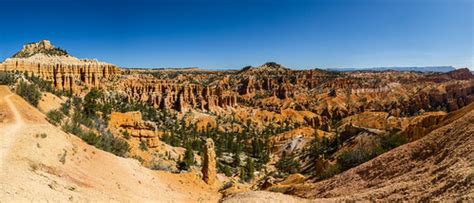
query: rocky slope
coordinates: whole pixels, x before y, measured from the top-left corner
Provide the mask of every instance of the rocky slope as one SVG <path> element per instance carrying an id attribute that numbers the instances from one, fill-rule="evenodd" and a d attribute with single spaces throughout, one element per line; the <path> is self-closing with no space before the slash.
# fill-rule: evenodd
<path id="1" fill-rule="evenodd" d="M 380 156 L 368 162 L 325 181 L 293 185 L 288 191 L 289 193 L 308 198 L 337 198 L 341 200 L 412 200 L 416 201 L 433 200 L 473 200 L 474 194 L 473 176 L 474 172 L 474 112 L 472 108 L 467 114 L 451 123 L 414 142 L 402 146 Z"/>

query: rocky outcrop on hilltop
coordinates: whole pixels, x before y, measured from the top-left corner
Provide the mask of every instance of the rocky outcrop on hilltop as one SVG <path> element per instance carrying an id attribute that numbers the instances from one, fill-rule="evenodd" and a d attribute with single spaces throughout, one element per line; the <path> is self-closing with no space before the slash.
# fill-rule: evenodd
<path id="1" fill-rule="evenodd" d="M 102 87 L 104 81 L 108 81 L 119 76 L 121 72 L 119 68 L 114 65 L 89 59 L 78 59 L 70 55 L 65 51 L 55 47 L 47 40 L 25 45 L 22 50 L 17 53 L 11 58 L 9 58 L 0 64 L 0 71 L 19 72 L 36 76 L 51 82 L 56 89 L 67 91 L 74 93 L 80 93 L 84 87 Z"/>
<path id="2" fill-rule="evenodd" d="M 428 77 L 425 78 L 425 80 L 427 80 L 435 82 L 445 82 L 451 80 L 469 80 L 474 79 L 474 77 L 468 68 L 461 68 L 445 73 L 441 73 L 433 74 Z"/>
<path id="3" fill-rule="evenodd" d="M 474 79 L 474 77 L 468 68 L 463 68 L 459 69 L 446 73 L 447 76 L 453 79 L 458 80 L 465 80 Z"/>
<path id="4" fill-rule="evenodd" d="M 207 138 L 204 147 L 203 146 L 204 150 L 203 164 L 202 169 L 203 179 L 207 184 L 211 185 L 215 183 L 216 179 L 216 156 L 214 147 L 214 143 L 212 139 L 213 138 Z"/>
<path id="5" fill-rule="evenodd" d="M 270 74 L 274 75 L 281 74 L 285 74 L 291 71 L 290 69 L 283 66 L 274 62 L 268 62 L 258 67 L 254 67 L 250 66 L 244 67 L 239 73 L 239 74 L 248 75 Z"/>
<path id="6" fill-rule="evenodd" d="M 12 58 L 27 58 L 32 56 L 36 54 L 42 54 L 50 56 L 68 56 L 68 53 L 64 50 L 57 48 L 52 45 L 50 41 L 46 40 L 41 40 L 43 41 L 31 43 L 24 45 L 22 49 L 18 52 L 14 54 Z"/>

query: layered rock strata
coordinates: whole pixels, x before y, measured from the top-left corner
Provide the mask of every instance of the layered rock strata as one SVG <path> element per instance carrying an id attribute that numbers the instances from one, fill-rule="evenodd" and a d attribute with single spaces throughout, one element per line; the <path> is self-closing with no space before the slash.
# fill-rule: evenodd
<path id="1" fill-rule="evenodd" d="M 172 80 L 164 80 L 143 76 L 138 76 L 134 77 L 131 77 L 122 82 L 120 89 L 128 96 L 129 100 L 145 102 L 150 104 L 157 108 L 164 109 L 174 109 L 180 111 L 185 111 L 189 109 L 210 110 L 220 107 L 220 108 L 233 107 L 237 105 L 237 97 L 234 93 L 226 91 L 219 87 L 215 88 L 194 84 L 187 84 L 177 83 Z"/>
<path id="2" fill-rule="evenodd" d="M 13 72 L 18 72 L 36 76 L 42 79 L 52 82 L 52 84 L 56 89 L 78 93 L 85 87 L 102 87 L 104 82 L 121 75 L 121 70 L 114 65 L 89 59 L 78 59 L 69 55 L 64 51 L 55 47 L 48 41 L 44 40 L 36 43 L 32 43 L 24 46 L 22 50 L 0 64 L 0 71 Z"/>
<path id="3" fill-rule="evenodd" d="M 153 148 L 158 146 L 160 133 L 157 130 L 156 124 L 152 122 L 148 121 L 143 121 L 141 113 L 137 111 L 132 112 L 128 112 L 124 113 L 116 112 L 112 112 L 110 116 L 109 124 L 109 128 L 118 130 L 124 132 L 126 131 L 132 137 L 137 139 L 144 140 L 147 144 L 148 147 Z"/>

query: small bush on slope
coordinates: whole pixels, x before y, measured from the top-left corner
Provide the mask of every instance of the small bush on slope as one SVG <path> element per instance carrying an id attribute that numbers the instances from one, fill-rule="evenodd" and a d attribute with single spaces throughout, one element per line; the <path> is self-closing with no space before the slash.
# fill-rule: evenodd
<path id="1" fill-rule="evenodd" d="M 13 73 L 9 73 L 4 72 L 0 73 L 0 85 L 13 85 L 16 81 L 15 77 Z"/>
<path id="2" fill-rule="evenodd" d="M 69 100 L 65 102 L 61 105 L 60 110 L 64 115 L 69 116 L 70 109 L 71 105 L 70 100 Z"/>
<path id="3" fill-rule="evenodd" d="M 298 161 L 294 158 L 296 158 L 294 154 L 290 153 L 291 154 L 288 154 L 284 151 L 281 158 L 276 164 L 275 166 L 282 172 L 291 174 L 300 172 L 299 171 L 300 165 Z"/>
<path id="4" fill-rule="evenodd" d="M 41 93 L 40 92 L 36 86 L 32 84 L 27 84 L 26 82 L 22 81 L 17 85 L 16 89 L 16 93 L 20 96 L 24 98 L 25 100 L 31 104 L 36 107 L 41 97 Z"/>
<path id="5" fill-rule="evenodd" d="M 46 116 L 47 116 L 47 120 L 51 123 L 57 126 L 57 125 L 61 123 L 62 119 L 64 118 L 64 114 L 61 111 L 57 110 L 52 110 L 48 112 Z"/>
<path id="6" fill-rule="evenodd" d="M 190 169 L 191 166 L 194 165 L 194 161 L 195 161 L 194 157 L 194 153 L 191 147 L 189 145 L 185 147 L 187 148 L 186 149 L 185 154 L 183 160 L 178 163 L 178 168 L 181 170 L 186 170 Z"/>
<path id="7" fill-rule="evenodd" d="M 366 149 L 359 147 L 361 148 L 351 149 L 346 151 L 337 157 L 337 163 L 340 167 L 342 171 L 344 171 L 351 168 L 361 164 L 377 156 L 380 153 Z"/>
<path id="8" fill-rule="evenodd" d="M 361 164 L 370 160 L 381 154 L 406 143 L 407 143 L 407 139 L 396 133 L 392 134 L 386 135 L 380 139 L 380 144 L 367 149 L 360 147 L 344 152 L 337 158 L 337 163 L 342 171 L 346 170 Z"/>
<path id="9" fill-rule="evenodd" d="M 148 148 L 146 142 L 143 140 L 142 140 L 139 145 L 139 149 L 143 151 L 148 151 Z"/>
<path id="10" fill-rule="evenodd" d="M 386 151 L 388 151 L 399 146 L 404 144 L 408 142 L 408 140 L 404 137 L 402 136 L 398 133 L 393 133 L 395 134 L 390 134 L 383 137 L 382 138 L 380 142 L 382 148 Z"/>
<path id="11" fill-rule="evenodd" d="M 98 141 L 95 146 L 105 151 L 111 152 L 112 153 L 118 156 L 125 157 L 125 156 L 129 149 L 129 144 L 125 141 L 121 139 L 117 138 L 116 138 L 110 133 L 105 133 L 100 136 Z"/>

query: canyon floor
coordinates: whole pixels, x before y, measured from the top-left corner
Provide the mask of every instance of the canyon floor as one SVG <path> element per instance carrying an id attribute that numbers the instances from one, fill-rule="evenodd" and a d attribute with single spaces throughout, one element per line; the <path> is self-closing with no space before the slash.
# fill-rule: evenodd
<path id="1" fill-rule="evenodd" d="M 0 162 L 2 170 L 0 178 L 0 200 L 8 202 L 21 201 L 142 201 L 157 200 L 161 202 L 219 202 L 222 197 L 218 191 L 218 186 L 209 186 L 193 173 L 179 174 L 151 170 L 142 166 L 135 160 L 118 157 L 90 146 L 75 136 L 65 133 L 55 126 L 47 122 L 43 114 L 5 87 L 0 86 L 0 112 L 2 112 L 0 128 Z M 326 197 L 331 199 L 304 199 L 293 196 L 263 191 L 244 192 L 224 198 L 222 202 L 323 202 L 337 200 L 366 200 L 372 198 L 399 199 L 406 195 L 420 199 L 431 198 L 447 199 L 452 198 L 469 200 L 473 198 L 474 188 L 472 184 L 473 172 L 473 134 L 474 112 L 471 105 L 460 111 L 464 116 L 458 117 L 451 123 L 434 131 L 418 141 L 402 146 L 375 159 L 325 181 L 293 185 L 289 193 L 308 198 Z"/>
<path id="2" fill-rule="evenodd" d="M 43 114 L 12 92 L 6 86 L 0 86 L 0 113 L 2 111 L 0 127 L 0 161 L 2 172 L 0 176 L 0 200 L 7 202 L 20 201 L 63 201 L 67 200 L 78 201 L 143 201 L 153 199 L 162 202 L 217 202 L 220 198 L 217 188 L 208 186 L 198 177 L 191 173 L 185 174 L 174 174 L 158 171 L 153 171 L 141 166 L 137 160 L 121 158 L 100 150 L 85 143 L 75 136 L 65 133 L 55 126 L 47 122 Z"/>

